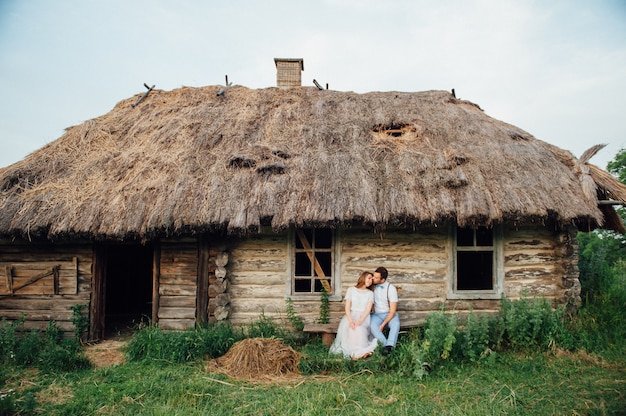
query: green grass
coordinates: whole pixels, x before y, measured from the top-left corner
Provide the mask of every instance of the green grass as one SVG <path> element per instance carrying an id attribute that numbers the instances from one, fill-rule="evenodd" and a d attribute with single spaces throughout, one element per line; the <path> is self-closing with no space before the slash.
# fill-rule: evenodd
<path id="1" fill-rule="evenodd" d="M 366 364 L 357 373 L 344 371 L 322 375 L 302 376 L 294 380 L 271 384 L 231 380 L 223 375 L 208 372 L 206 363 L 201 361 L 173 364 L 147 360 L 96 370 L 83 370 L 60 375 L 17 368 L 4 369 L 0 378 L 1 392 L 15 390 L 9 394 L 15 408 L 24 414 L 71 415 L 97 414 L 108 415 L 325 415 L 407 415 L 426 414 L 449 415 L 623 415 L 626 408 L 626 360 L 607 362 L 589 355 L 568 353 L 558 357 L 550 353 L 526 355 L 511 352 L 498 355 L 493 361 L 445 366 L 420 381 L 399 376 L 397 372 L 368 369 Z M 372 361 L 374 368 L 381 367 Z"/>
<path id="2" fill-rule="evenodd" d="M 431 312 L 425 325 L 402 334 L 395 350 L 384 358 L 378 349 L 369 359 L 354 361 L 328 355 L 328 348 L 317 338 L 287 331 L 263 314 L 254 322 L 240 329 L 225 325 L 210 325 L 186 331 L 163 331 L 156 327 L 140 327 L 126 346 L 127 363 L 103 369 L 94 369 L 85 364 L 86 356 L 76 339 L 61 339 L 53 323 L 42 333 L 24 331 L 20 323 L 1 323 L 0 332 L 0 415 L 20 414 L 73 415 L 97 414 L 106 415 L 360 415 L 626 415 L 626 344 L 622 320 L 610 318 L 619 308 L 603 310 L 583 308 L 577 320 L 565 320 L 561 309 L 554 310 L 541 299 L 523 299 L 513 302 L 503 300 L 500 313 L 493 317 L 471 314 L 465 319 L 439 312 Z M 222 356 L 232 345 L 245 337 L 277 337 L 303 354 L 299 367 L 303 375 L 271 383 L 234 380 L 209 371 L 208 359 Z"/>

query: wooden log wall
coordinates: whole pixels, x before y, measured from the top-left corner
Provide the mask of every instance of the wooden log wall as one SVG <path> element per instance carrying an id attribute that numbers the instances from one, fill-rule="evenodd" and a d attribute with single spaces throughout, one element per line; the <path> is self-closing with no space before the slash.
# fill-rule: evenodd
<path id="1" fill-rule="evenodd" d="M 162 241 L 160 247 L 160 269 L 158 293 L 158 310 L 157 317 L 159 327 L 164 329 L 181 330 L 194 327 L 196 319 L 196 301 L 198 258 L 198 242 L 194 239 L 187 240 Z"/>
<path id="2" fill-rule="evenodd" d="M 505 295 L 510 299 L 519 299 L 522 295 L 529 296 L 542 296 L 554 299 L 556 303 L 565 304 L 569 309 L 577 307 L 580 303 L 580 283 L 578 279 L 578 250 L 575 227 L 570 227 L 560 230 L 550 230 L 546 228 L 535 226 L 525 226 L 517 229 L 505 228 L 504 237 L 504 251 Z"/>
<path id="3" fill-rule="evenodd" d="M 400 300 L 398 308 L 403 327 L 422 324 L 430 312 L 442 309 L 464 315 L 470 311 L 492 313 L 499 309 L 501 299 L 447 299 L 452 257 L 452 240 L 447 227 L 434 227 L 417 230 L 387 230 L 383 236 L 372 233 L 370 229 L 351 228 L 340 232 L 341 289 L 334 293 L 344 295 L 348 287 L 354 285 L 361 271 L 383 266 L 389 270 L 389 281 L 398 286 Z M 503 231 L 503 290 L 506 297 L 517 300 L 523 294 L 529 296 L 543 296 L 574 305 L 579 294 L 575 229 L 553 231 L 538 225 L 516 227 L 505 227 Z M 290 261 L 287 234 L 261 234 L 249 239 L 231 241 L 228 248 L 231 256 L 228 268 L 232 309 L 231 321 L 236 324 L 248 323 L 257 320 L 262 313 L 286 323 L 286 287 Z M 293 302 L 296 313 L 308 322 L 314 322 L 319 316 L 319 299 L 303 300 L 299 298 Z M 343 301 L 331 301 L 331 322 L 338 322 L 343 313 Z"/>
<path id="4" fill-rule="evenodd" d="M 358 230 L 343 232 L 341 237 L 342 247 L 342 295 L 346 293 L 347 288 L 354 285 L 361 271 L 366 270 L 373 271 L 380 266 L 386 267 L 389 273 L 388 281 L 396 286 L 399 291 L 398 312 L 403 326 L 413 326 L 424 320 L 430 311 L 437 310 L 446 299 L 450 243 L 446 227 L 442 228 L 425 228 L 415 232 L 411 230 L 387 230 L 384 235 L 373 234 L 370 230 Z M 341 317 L 344 310 L 340 310 L 336 320 Z"/>
<path id="5" fill-rule="evenodd" d="M 286 298 L 286 282 L 289 258 L 288 257 L 287 232 L 277 234 L 269 232 L 262 234 L 257 234 L 245 239 L 233 239 L 228 241 L 227 248 L 230 258 L 226 267 L 229 278 L 229 287 L 228 291 L 231 303 L 230 320 L 234 325 L 242 325 L 257 321 L 262 314 L 280 319 L 285 318 Z"/>
<path id="6" fill-rule="evenodd" d="M 54 320 L 58 327 L 68 335 L 73 333 L 74 327 L 71 321 L 72 315 L 72 307 L 79 304 L 86 304 L 84 312 L 88 314 L 91 289 L 93 248 L 89 242 L 68 244 L 54 243 L 37 243 L 14 241 L 0 241 L 0 312 L 0 316 L 11 322 L 26 314 L 25 328 L 44 330 L 49 321 Z M 57 268 L 57 280 L 55 288 L 54 273 L 48 274 L 53 268 Z M 7 286 L 7 281 L 12 279 L 13 292 Z M 23 285 L 33 280 L 31 284 Z"/>

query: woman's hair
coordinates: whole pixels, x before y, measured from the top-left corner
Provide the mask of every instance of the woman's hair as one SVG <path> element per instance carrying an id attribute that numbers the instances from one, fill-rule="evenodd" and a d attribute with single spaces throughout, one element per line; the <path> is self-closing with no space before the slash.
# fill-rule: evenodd
<path id="1" fill-rule="evenodd" d="M 373 275 L 372 273 L 368 271 L 365 271 L 360 274 L 356 284 L 355 285 L 356 288 L 361 288 L 365 287 L 366 279 L 368 275 Z"/>

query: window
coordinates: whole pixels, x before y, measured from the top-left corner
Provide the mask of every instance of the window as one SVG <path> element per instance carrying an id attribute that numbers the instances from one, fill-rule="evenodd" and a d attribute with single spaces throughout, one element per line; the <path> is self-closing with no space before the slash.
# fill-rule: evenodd
<path id="1" fill-rule="evenodd" d="M 452 282 L 452 294 L 457 298 L 465 297 L 470 298 L 496 298 L 500 296 L 502 285 L 502 274 L 500 264 L 500 249 L 501 239 L 499 235 L 499 228 L 480 227 L 476 228 L 465 228 L 457 227 L 454 239 L 454 278 Z"/>
<path id="2" fill-rule="evenodd" d="M 334 260 L 334 234 L 332 230 L 328 229 L 296 229 L 294 233 L 292 286 L 291 293 L 295 294 L 320 293 L 323 286 L 330 295 L 332 291 L 331 285 L 333 280 Z"/>

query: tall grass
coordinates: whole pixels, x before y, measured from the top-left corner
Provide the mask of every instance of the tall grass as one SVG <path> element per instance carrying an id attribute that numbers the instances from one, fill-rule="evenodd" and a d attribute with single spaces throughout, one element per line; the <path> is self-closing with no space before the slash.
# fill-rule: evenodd
<path id="1" fill-rule="evenodd" d="M 165 331 L 155 326 L 146 326 L 139 329 L 128 343 L 126 347 L 127 358 L 131 361 L 153 360 L 171 363 L 178 363 L 218 357 L 226 353 L 234 343 L 244 338 L 244 334 L 242 330 L 226 324 L 210 324 L 206 326 L 184 331 Z"/>

